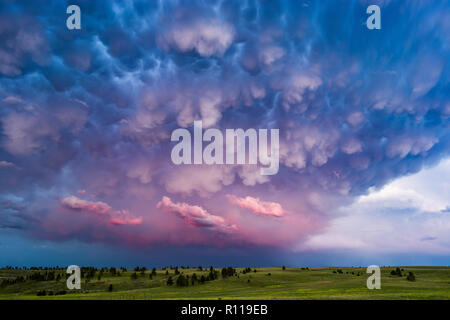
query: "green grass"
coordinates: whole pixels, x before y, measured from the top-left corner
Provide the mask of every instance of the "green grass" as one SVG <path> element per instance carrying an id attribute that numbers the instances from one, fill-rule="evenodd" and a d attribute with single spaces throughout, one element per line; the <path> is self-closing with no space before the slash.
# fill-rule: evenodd
<path id="1" fill-rule="evenodd" d="M 304 270 L 300 268 L 287 268 L 283 271 L 281 267 L 270 268 L 256 268 L 257 272 L 243 273 L 242 267 L 237 269 L 239 277 L 231 277 L 224 279 L 219 275 L 219 279 L 187 287 L 167 286 L 165 271 L 157 270 L 157 276 L 149 279 L 149 270 L 143 275 L 138 271 L 138 280 L 132 280 L 130 276 L 135 272 L 129 270 L 118 276 L 112 276 L 107 273 L 98 282 L 97 275 L 87 283 L 82 279 L 82 290 L 70 290 L 66 289 L 65 278 L 59 281 L 29 281 L 10 285 L 0 288 L 0 299 L 183 299 L 364 299 L 450 299 L 450 267 L 399 267 L 404 269 L 404 273 L 411 271 L 416 275 L 416 282 L 407 281 L 405 276 L 400 277 L 389 275 L 394 267 L 382 267 L 381 290 L 368 290 L 366 286 L 367 275 L 364 268 L 311 268 Z M 4 278 L 13 278 L 35 271 L 7 270 L 1 269 L 0 274 L 0 281 Z M 55 291 L 68 290 L 66 295 L 46 296 L 42 297 L 36 295 L 38 290 Z M 193 269 L 179 269 L 185 275 L 191 275 L 195 273 L 199 276 L 208 274 L 207 269 L 203 272 Z M 109 284 L 113 284 L 113 292 L 108 292 Z M 338 269 L 342 269 L 343 275 L 332 271 Z M 171 275 L 175 281 L 174 271 L 169 269 Z"/>

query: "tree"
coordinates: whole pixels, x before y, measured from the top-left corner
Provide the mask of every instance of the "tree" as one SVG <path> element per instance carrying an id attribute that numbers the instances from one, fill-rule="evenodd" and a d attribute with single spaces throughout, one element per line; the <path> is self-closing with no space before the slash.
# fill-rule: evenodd
<path id="1" fill-rule="evenodd" d="M 180 274 L 177 279 L 176 281 L 176 285 L 179 286 L 188 286 L 188 281 L 184 275 L 182 274 Z"/>
<path id="2" fill-rule="evenodd" d="M 411 272 L 409 272 L 408 276 L 405 278 L 409 281 L 415 281 L 415 275 Z"/>
<path id="3" fill-rule="evenodd" d="M 138 277 L 136 272 L 135 272 L 131 275 L 131 279 L 133 280 L 136 280 Z"/>
<path id="4" fill-rule="evenodd" d="M 223 268 L 221 272 L 223 278 L 226 278 L 232 276 L 236 273 L 235 269 L 231 267 L 227 267 L 229 268 Z"/>
<path id="5" fill-rule="evenodd" d="M 401 277 L 402 275 L 400 268 L 397 267 L 394 271 L 393 269 L 390 274 L 392 275 Z"/>
<path id="6" fill-rule="evenodd" d="M 286 267 L 284 266 L 282 266 L 282 270 L 285 271 L 286 269 Z"/>
<path id="7" fill-rule="evenodd" d="M 171 276 L 169 276 L 167 280 L 167 285 L 171 286 L 172 284 L 173 286 L 173 280 Z"/>
<path id="8" fill-rule="evenodd" d="M 108 288 L 108 291 L 111 292 L 113 291 L 113 286 L 111 283 Z"/>
<path id="9" fill-rule="evenodd" d="M 215 269 L 210 269 L 210 271 L 206 279 L 207 281 L 211 281 L 217 279 L 218 274 L 217 271 L 213 270 Z"/>
<path id="10" fill-rule="evenodd" d="M 151 274 L 152 276 L 156 276 L 157 275 L 156 270 L 157 269 L 153 268 Z"/>
<path id="11" fill-rule="evenodd" d="M 196 281 L 197 282 L 198 281 L 196 273 L 194 273 L 191 278 L 191 284 L 194 285 Z"/>
<path id="12" fill-rule="evenodd" d="M 252 271 L 251 268 L 248 267 L 246 268 L 241 272 L 244 274 L 248 273 Z"/>

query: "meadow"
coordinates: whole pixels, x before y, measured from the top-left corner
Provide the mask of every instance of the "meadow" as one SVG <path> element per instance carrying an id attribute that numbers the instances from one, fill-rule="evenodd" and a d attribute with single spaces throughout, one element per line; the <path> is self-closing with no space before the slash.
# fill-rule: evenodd
<path id="1" fill-rule="evenodd" d="M 66 286 L 66 276 L 65 269 L 42 270 L 0 269 L 0 299 L 88 299 L 92 300 L 103 299 L 269 299 L 431 299 L 450 300 L 450 267 L 398 267 L 402 274 L 394 274 L 397 267 L 381 267 L 381 290 L 370 290 L 365 286 L 368 275 L 365 268 L 336 267 L 296 268 L 271 267 L 265 268 L 236 268 L 228 275 L 222 275 L 222 269 L 214 269 L 215 279 L 206 280 L 211 273 L 210 268 L 189 268 L 185 267 L 149 270 L 137 268 L 133 270 L 120 269 L 112 270 L 108 268 L 84 270 L 80 290 L 68 290 Z M 406 279 L 410 271 L 416 276 L 413 282 Z M 168 285 L 169 277 L 173 280 L 173 284 Z M 184 281 L 177 280 L 181 274 Z"/>

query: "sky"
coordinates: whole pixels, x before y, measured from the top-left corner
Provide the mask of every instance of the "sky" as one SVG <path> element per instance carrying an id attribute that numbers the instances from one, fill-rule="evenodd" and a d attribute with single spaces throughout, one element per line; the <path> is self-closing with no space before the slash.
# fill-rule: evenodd
<path id="1" fill-rule="evenodd" d="M 70 265 L 163 266 L 167 265 L 300 266 L 450 265 L 450 5 L 445 1 L 350 0 L 346 1 L 232 1 L 19 1 L 7 0 L 0 3 L 0 265 Z M 204 129 L 279 129 L 279 171 L 273 175 L 260 175 L 260 164 L 175 165 L 171 159 L 171 132 L 182 127 L 193 133 L 193 122 L 201 120 Z M 81 30 L 68 30 L 66 8 L 73 3 L 81 8 Z M 381 30 L 366 28 L 367 6 L 374 4 L 381 8 Z"/>

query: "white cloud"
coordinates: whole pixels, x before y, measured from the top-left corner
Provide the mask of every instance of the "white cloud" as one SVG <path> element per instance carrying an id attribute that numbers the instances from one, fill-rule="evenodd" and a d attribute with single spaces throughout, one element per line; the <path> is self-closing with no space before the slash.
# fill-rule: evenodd
<path id="1" fill-rule="evenodd" d="M 404 252 L 450 254 L 450 215 L 445 210 L 450 202 L 450 157 L 435 167 L 423 170 L 416 174 L 398 179 L 387 185 L 380 190 L 371 190 L 369 194 L 358 198 L 352 205 L 339 209 L 340 216 L 331 221 L 329 227 L 325 229 L 323 233 L 310 237 L 307 242 L 299 246 L 299 250 L 325 250 L 346 249 L 363 250 L 369 253 L 399 253 Z"/>

